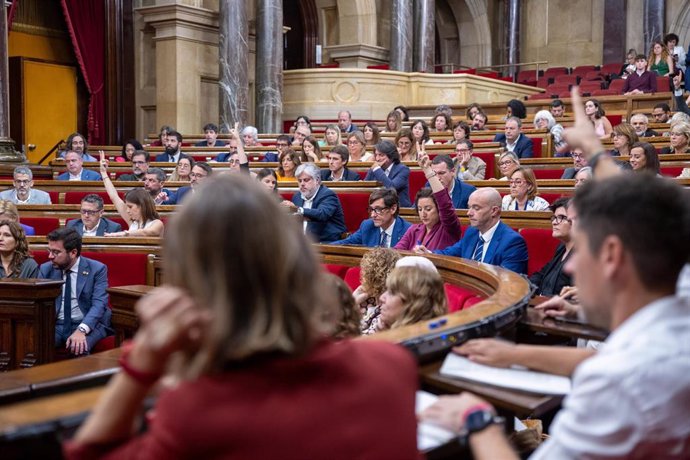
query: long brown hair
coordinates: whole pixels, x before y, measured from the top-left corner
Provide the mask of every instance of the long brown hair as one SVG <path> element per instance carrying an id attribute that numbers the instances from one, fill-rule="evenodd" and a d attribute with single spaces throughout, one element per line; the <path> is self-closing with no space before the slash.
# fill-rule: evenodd
<path id="1" fill-rule="evenodd" d="M 21 270 L 22 265 L 26 259 L 31 258 L 29 251 L 29 247 L 23 227 L 18 223 L 14 221 L 4 219 L 0 221 L 0 227 L 7 226 L 9 230 L 16 242 L 16 247 L 14 251 L 13 257 L 9 267 L 10 272 L 6 273 L 6 277 L 11 277 L 15 278 L 18 277 Z"/>

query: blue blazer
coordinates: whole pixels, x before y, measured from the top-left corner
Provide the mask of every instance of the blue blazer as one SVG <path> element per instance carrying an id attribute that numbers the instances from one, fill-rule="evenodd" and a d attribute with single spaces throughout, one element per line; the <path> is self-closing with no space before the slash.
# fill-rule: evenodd
<path id="1" fill-rule="evenodd" d="M 376 247 L 379 245 L 381 228 L 375 226 L 371 219 L 365 219 L 362 223 L 359 229 L 347 238 L 331 243 L 337 245 L 357 245 L 369 247 Z M 395 246 L 405 233 L 411 224 L 398 215 L 395 220 L 390 246 L 391 248 Z"/>
<path id="2" fill-rule="evenodd" d="M 101 181 L 102 179 L 100 173 L 92 170 L 84 169 L 83 168 L 81 176 L 81 180 L 86 181 Z M 64 172 L 57 177 L 57 180 L 62 180 L 69 181 L 69 172 Z"/>
<path id="3" fill-rule="evenodd" d="M 185 195 L 191 191 L 191 186 L 183 186 L 178 189 L 176 193 L 168 190 L 168 200 L 162 203 L 166 205 L 173 205 L 181 203 Z"/>
<path id="4" fill-rule="evenodd" d="M 118 232 L 122 230 L 121 225 L 118 223 L 106 218 L 101 218 L 96 232 L 96 236 L 104 236 L 104 233 L 109 233 Z M 79 219 L 70 221 L 67 225 L 68 227 L 72 227 L 81 235 L 83 235 L 84 227 L 82 219 Z"/>
<path id="5" fill-rule="evenodd" d="M 360 175 L 357 172 L 349 170 L 346 166 L 343 173 L 343 180 L 348 181 L 360 181 L 361 179 Z M 322 181 L 329 181 L 330 179 L 331 173 L 330 169 L 325 168 L 320 170 L 321 178 Z"/>
<path id="6" fill-rule="evenodd" d="M 520 158 L 529 158 L 533 157 L 533 144 L 530 138 L 529 138 L 523 134 L 520 134 L 515 147 L 514 153 Z M 495 136 L 493 141 L 501 143 L 505 145 L 507 143 L 506 138 L 504 133 L 500 133 Z"/>
<path id="7" fill-rule="evenodd" d="M 342 233 L 346 232 L 343 209 L 339 200 L 336 194 L 326 186 L 321 185 L 312 203 L 312 209 L 304 209 L 304 218 L 308 219 L 307 232 L 315 237 L 318 242 L 329 242 L 340 240 Z M 303 207 L 304 201 L 300 193 L 298 192 L 292 196 L 292 202 L 299 207 Z"/>
<path id="8" fill-rule="evenodd" d="M 77 291 L 78 305 L 84 316 L 82 322 L 92 330 L 87 337 L 90 345 L 110 334 L 111 312 L 107 305 L 109 297 L 107 293 L 108 283 L 106 266 L 100 262 L 81 256 L 80 262 L 77 272 Z M 39 278 L 55 280 L 62 280 L 62 271 L 53 267 L 51 261 L 41 264 L 39 271 Z M 62 293 L 55 298 L 55 312 L 57 316 L 62 304 Z"/>
<path id="9" fill-rule="evenodd" d="M 266 152 L 261 160 L 261 162 L 277 162 L 279 161 L 279 157 L 278 153 L 274 152 Z"/>
<path id="10" fill-rule="evenodd" d="M 468 209 L 468 203 L 469 197 L 475 190 L 476 192 L 476 187 L 459 180 L 455 177 L 455 183 L 451 197 L 452 202 L 455 209 Z M 428 181 L 425 185 L 425 187 L 430 187 Z"/>
<path id="11" fill-rule="evenodd" d="M 382 168 L 379 168 L 374 171 L 369 170 L 364 180 L 367 181 L 377 181 L 383 184 L 384 187 L 389 188 L 393 188 L 398 192 L 399 203 L 401 207 L 411 207 L 412 205 L 409 194 L 409 178 L 410 170 L 406 165 L 399 163 L 393 165 L 389 176 L 387 176 Z"/>
<path id="12" fill-rule="evenodd" d="M 500 221 L 492 238 L 484 259 L 484 263 L 500 266 L 521 274 L 527 274 L 527 269 L 528 255 L 527 246 L 522 236 L 507 225 Z M 479 231 L 474 227 L 470 227 L 459 242 L 445 249 L 432 251 L 437 254 L 446 255 L 471 259 L 479 238 Z"/>

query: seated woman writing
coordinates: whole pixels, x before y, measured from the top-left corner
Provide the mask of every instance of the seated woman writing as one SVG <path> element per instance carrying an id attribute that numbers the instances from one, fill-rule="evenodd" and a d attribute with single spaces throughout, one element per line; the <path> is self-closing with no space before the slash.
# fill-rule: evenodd
<path id="1" fill-rule="evenodd" d="M 39 270 L 37 262 L 31 257 L 27 240 L 23 228 L 16 222 L 9 220 L 0 220 L 0 278 L 37 278 Z"/>
<path id="2" fill-rule="evenodd" d="M 431 187 L 422 189 L 417 193 L 415 204 L 421 223 L 410 226 L 399 242 L 395 245 L 395 249 L 413 250 L 419 246 L 423 246 L 430 251 L 438 249 L 443 249 L 456 243 L 461 237 L 461 226 L 448 191 L 443 185 L 431 167 L 431 162 L 425 151 L 421 148 L 419 163 Z"/>
<path id="3" fill-rule="evenodd" d="M 386 291 L 380 296 L 380 313 L 373 321 L 370 333 L 391 329 L 438 317 L 447 313 L 447 303 L 442 278 L 429 260 L 418 256 L 401 258 L 396 267 L 389 275 L 386 282 Z M 428 262 L 422 265 L 421 261 Z"/>
<path id="4" fill-rule="evenodd" d="M 335 344 L 328 337 L 338 316 L 334 292 L 324 280 L 317 254 L 301 228 L 257 182 L 243 175 L 220 175 L 204 184 L 171 220 L 163 245 L 166 284 L 139 301 L 137 309 L 141 326 L 120 361 L 122 371 L 112 377 L 91 414 L 64 450 L 68 459 L 91 458 L 108 454 L 108 458 L 196 458 L 255 459 L 288 458 L 320 459 L 384 458 L 410 460 L 419 458 L 416 446 L 416 421 L 413 403 L 418 380 L 416 363 L 409 353 L 394 343 L 342 340 Z M 154 419 L 144 434 L 132 434 L 133 423 L 151 389 L 165 375 L 176 377 L 176 386 L 162 391 L 156 403 Z"/>
<path id="5" fill-rule="evenodd" d="M 561 242 L 558 247 L 552 259 L 537 272 L 533 273 L 528 279 L 537 287 L 536 295 L 550 296 L 559 295 L 564 287 L 572 285 L 571 277 L 563 270 L 564 266 L 571 254 L 574 243 L 571 237 L 572 220 L 568 217 L 569 198 L 559 198 L 549 208 L 554 213 L 551 219 L 552 229 L 552 236 Z"/>
<path id="6" fill-rule="evenodd" d="M 100 170 L 105 188 L 111 201 L 115 206 L 122 219 L 128 223 L 130 229 L 119 232 L 109 233 L 105 233 L 105 236 L 126 236 L 149 237 L 158 237 L 162 235 L 164 230 L 164 223 L 160 220 L 156 210 L 154 201 L 150 194 L 145 189 L 141 188 L 134 189 L 127 192 L 124 200 L 121 199 L 107 172 L 107 162 L 103 151 L 101 151 Z"/>

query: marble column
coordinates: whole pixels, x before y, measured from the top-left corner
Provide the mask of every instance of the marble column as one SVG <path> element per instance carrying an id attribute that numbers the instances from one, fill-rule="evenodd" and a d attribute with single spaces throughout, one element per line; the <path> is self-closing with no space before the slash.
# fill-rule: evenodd
<path id="1" fill-rule="evenodd" d="M 0 9 L 0 162 L 25 162 L 26 158 L 24 154 L 15 150 L 15 143 L 10 137 L 9 85 L 8 43 L 7 15 L 5 10 L 6 4 L 3 2 Z"/>
<path id="2" fill-rule="evenodd" d="M 407 0 L 392 0 L 391 10 L 392 10 L 391 18 L 390 63 L 391 70 L 406 72 L 412 72 L 413 56 L 413 36 L 414 32 L 413 25 L 413 5 L 411 1 Z"/>
<path id="3" fill-rule="evenodd" d="M 604 23 L 606 26 L 605 36 L 602 43 L 603 47 L 603 63 L 617 62 L 621 61 L 621 57 L 625 56 L 627 51 L 626 46 L 626 14 L 621 14 L 621 12 L 625 12 L 626 0 L 605 0 L 604 7 Z"/>
<path id="4" fill-rule="evenodd" d="M 506 3 L 506 15 L 507 19 L 506 28 L 506 50 L 507 64 L 512 65 L 508 69 L 509 75 L 514 75 L 517 71 L 515 66 L 519 61 L 519 51 L 520 45 L 519 41 L 520 27 L 520 4 L 519 0 L 508 0 Z"/>
<path id="5" fill-rule="evenodd" d="M 664 32 L 665 4 L 665 0 L 644 0 L 643 25 L 645 54 L 648 54 L 651 48 L 652 41 L 656 39 L 663 40 Z"/>
<path id="6" fill-rule="evenodd" d="M 227 132 L 237 123 L 244 127 L 248 120 L 248 55 L 249 51 L 248 40 L 248 29 L 247 6 L 245 0 L 220 0 L 219 5 L 219 108 L 220 128 L 221 132 Z"/>
<path id="7" fill-rule="evenodd" d="M 259 133 L 278 133 L 283 132 L 282 121 L 282 91 L 283 69 L 283 21 L 282 0 L 257 0 L 256 21 L 256 61 L 255 78 L 256 100 L 256 123 Z"/>
<path id="8" fill-rule="evenodd" d="M 415 20 L 414 31 L 414 61 L 413 70 L 419 72 L 434 73 L 435 47 L 435 0 L 415 0 L 414 5 L 414 16 Z"/>

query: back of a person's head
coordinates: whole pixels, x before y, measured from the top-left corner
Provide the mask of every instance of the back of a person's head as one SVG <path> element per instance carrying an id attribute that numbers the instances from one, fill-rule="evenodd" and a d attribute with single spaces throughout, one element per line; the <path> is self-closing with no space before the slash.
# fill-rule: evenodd
<path id="1" fill-rule="evenodd" d="M 386 290 L 386 279 L 400 257 L 400 253 L 392 249 L 379 247 L 375 248 L 364 254 L 360 262 L 360 281 L 364 290 L 378 301 L 379 296 Z"/>
<path id="2" fill-rule="evenodd" d="M 650 174 L 624 174 L 604 180 L 588 181 L 577 189 L 573 202 L 577 213 L 577 229 L 585 233 L 589 241 L 589 248 L 581 248 L 577 250 L 588 250 L 593 254 L 598 254 L 606 238 L 613 235 L 620 239 L 626 251 L 631 255 L 638 277 L 647 289 L 657 291 L 664 288 L 667 292 L 674 292 L 677 278 L 682 266 L 689 261 L 690 251 L 690 202 L 689 192 L 668 179 L 658 178 Z"/>
<path id="3" fill-rule="evenodd" d="M 439 273 L 428 269 L 415 266 L 402 266 L 392 270 L 387 280 L 387 287 L 390 292 L 401 297 L 404 305 L 402 314 L 390 327 L 394 328 L 416 323 L 420 321 L 428 320 L 447 313 L 447 302 L 442 278 Z"/>
<path id="4" fill-rule="evenodd" d="M 323 281 L 335 295 L 339 309 L 336 315 L 335 321 L 330 321 L 334 323 L 334 328 L 331 336 L 336 339 L 342 339 L 360 336 L 360 330 L 361 314 L 359 308 L 356 304 L 351 290 L 345 281 L 336 275 L 329 273 L 323 273 Z"/>
<path id="5" fill-rule="evenodd" d="M 326 329 L 322 323 L 324 308 L 333 308 L 333 302 L 323 301 L 323 283 L 318 283 L 320 268 L 314 251 L 303 233 L 301 225 L 285 213 L 273 196 L 265 192 L 257 182 L 241 175 L 221 175 L 208 180 L 204 187 L 194 194 L 179 213 L 171 218 L 165 234 L 164 247 L 166 282 L 187 291 L 198 305 L 212 312 L 213 320 L 199 352 L 181 364 L 181 370 L 193 377 L 201 372 L 222 369 L 228 362 L 244 360 L 258 354 L 275 352 L 290 355 L 303 354 Z"/>

